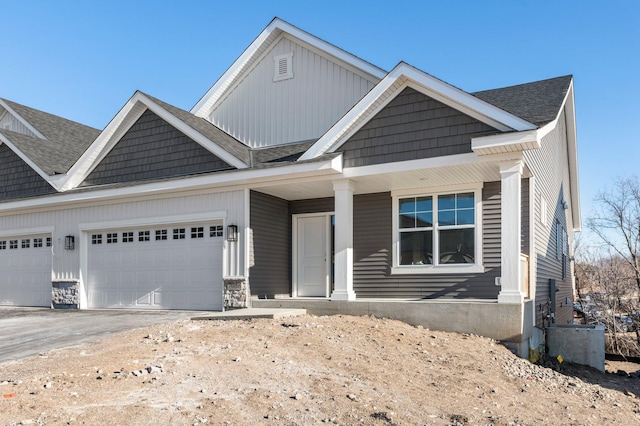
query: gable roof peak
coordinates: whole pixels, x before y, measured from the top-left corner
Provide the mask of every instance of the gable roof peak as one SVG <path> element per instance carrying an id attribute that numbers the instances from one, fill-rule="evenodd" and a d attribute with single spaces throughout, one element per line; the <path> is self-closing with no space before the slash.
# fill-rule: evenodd
<path id="1" fill-rule="evenodd" d="M 376 82 L 385 77 L 386 71 L 350 53 L 303 30 L 279 18 L 275 17 L 214 84 L 194 106 L 190 112 L 200 117 L 208 117 L 216 104 L 224 95 L 230 89 L 238 82 L 247 71 L 253 67 L 256 62 L 269 47 L 283 34 L 287 34 L 355 68 Z"/>

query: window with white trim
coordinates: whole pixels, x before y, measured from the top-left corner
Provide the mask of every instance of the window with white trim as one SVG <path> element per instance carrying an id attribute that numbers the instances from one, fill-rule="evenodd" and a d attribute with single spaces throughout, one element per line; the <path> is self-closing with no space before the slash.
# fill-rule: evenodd
<path id="1" fill-rule="evenodd" d="M 10 240 L 9 248 L 12 249 L 18 249 L 18 240 Z"/>
<path id="2" fill-rule="evenodd" d="M 163 240 L 167 240 L 167 230 L 165 229 L 161 230 L 156 230 L 155 233 L 155 240 L 158 241 Z"/>
<path id="3" fill-rule="evenodd" d="M 47 237 L 46 240 L 46 247 L 51 247 L 52 245 L 52 239 L 51 237 Z"/>
<path id="4" fill-rule="evenodd" d="M 134 241 L 134 233 L 131 231 L 127 231 L 129 232 L 123 232 L 122 235 L 122 242 L 125 243 L 129 243 Z"/>
<path id="5" fill-rule="evenodd" d="M 102 234 L 92 234 L 91 237 L 91 244 L 93 245 L 102 244 Z"/>
<path id="6" fill-rule="evenodd" d="M 144 230 L 146 231 L 139 231 L 138 234 L 138 240 L 139 242 L 143 242 L 150 241 L 150 231 L 148 230 Z"/>
<path id="7" fill-rule="evenodd" d="M 7 241 L 0 241 L 0 250 L 6 250 L 7 247 L 6 242 Z"/>
<path id="8" fill-rule="evenodd" d="M 396 196 L 394 202 L 394 231 L 395 235 L 394 266 L 394 273 L 420 273 L 433 272 L 441 268 L 445 273 L 456 267 L 461 267 L 461 272 L 468 271 L 469 267 L 481 267 L 480 244 L 478 220 L 481 204 L 481 191 L 476 189 L 451 193 Z"/>
<path id="9" fill-rule="evenodd" d="M 109 244 L 116 244 L 118 241 L 118 233 L 107 233 L 106 236 L 106 243 Z"/>
<path id="10" fill-rule="evenodd" d="M 22 239 L 21 244 L 22 248 L 30 248 L 30 239 Z"/>
<path id="11" fill-rule="evenodd" d="M 39 248 L 43 247 L 43 239 L 41 238 L 34 238 L 33 241 L 33 247 L 35 248 Z"/>

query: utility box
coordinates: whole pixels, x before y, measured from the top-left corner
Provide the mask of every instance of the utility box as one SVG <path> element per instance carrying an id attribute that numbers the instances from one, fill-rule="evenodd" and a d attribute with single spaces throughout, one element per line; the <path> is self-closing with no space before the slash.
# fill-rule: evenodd
<path id="1" fill-rule="evenodd" d="M 547 339 L 548 355 L 554 357 L 561 355 L 566 361 L 578 364 L 590 366 L 604 372 L 605 370 L 605 333 L 604 326 L 600 325 L 581 325 L 577 324 L 561 325 L 555 324 L 547 329 Z"/>

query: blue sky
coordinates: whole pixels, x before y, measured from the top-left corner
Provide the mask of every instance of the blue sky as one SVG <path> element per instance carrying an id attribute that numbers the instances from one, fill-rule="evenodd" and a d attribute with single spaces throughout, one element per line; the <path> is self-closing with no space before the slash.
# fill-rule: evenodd
<path id="1" fill-rule="evenodd" d="M 640 156 L 640 140 L 637 129 L 640 119 L 640 4 L 635 1 L 553 1 L 541 0 L 495 1 L 270 1 L 79 1 L 3 1 L 2 50 L 0 57 L 0 97 L 103 129 L 136 90 L 141 90 L 188 111 L 275 16 L 287 21 L 388 71 L 402 60 L 470 93 L 573 73 L 575 81 L 581 196 L 583 219 L 592 213 L 594 196 L 618 176 L 635 174 Z"/>

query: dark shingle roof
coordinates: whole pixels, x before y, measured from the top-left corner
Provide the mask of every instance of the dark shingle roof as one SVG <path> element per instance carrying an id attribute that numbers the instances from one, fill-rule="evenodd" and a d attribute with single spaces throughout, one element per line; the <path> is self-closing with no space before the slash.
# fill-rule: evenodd
<path id="1" fill-rule="evenodd" d="M 145 93 L 143 94 L 164 108 L 170 113 L 228 152 L 249 166 L 250 162 L 250 148 L 213 124 L 203 118 L 198 117 L 191 113 L 171 105 Z"/>
<path id="2" fill-rule="evenodd" d="M 47 139 L 43 140 L 13 132 L 2 130 L 2 134 L 46 173 L 50 175 L 61 173 L 66 173 L 96 138 L 101 131 L 73 121 L 28 107 L 8 100 L 2 99 L 5 103 L 24 119 Z"/>
<path id="3" fill-rule="evenodd" d="M 502 88 L 471 93 L 476 97 L 502 109 L 531 123 L 540 126 L 554 120 L 557 116 L 568 91 L 572 79 L 571 75 Z"/>
<path id="4" fill-rule="evenodd" d="M 265 148 L 253 149 L 251 151 L 252 161 L 252 165 L 256 166 L 260 164 L 291 161 L 295 161 L 317 141 L 315 139 L 310 141 L 306 141 L 295 143 Z"/>

